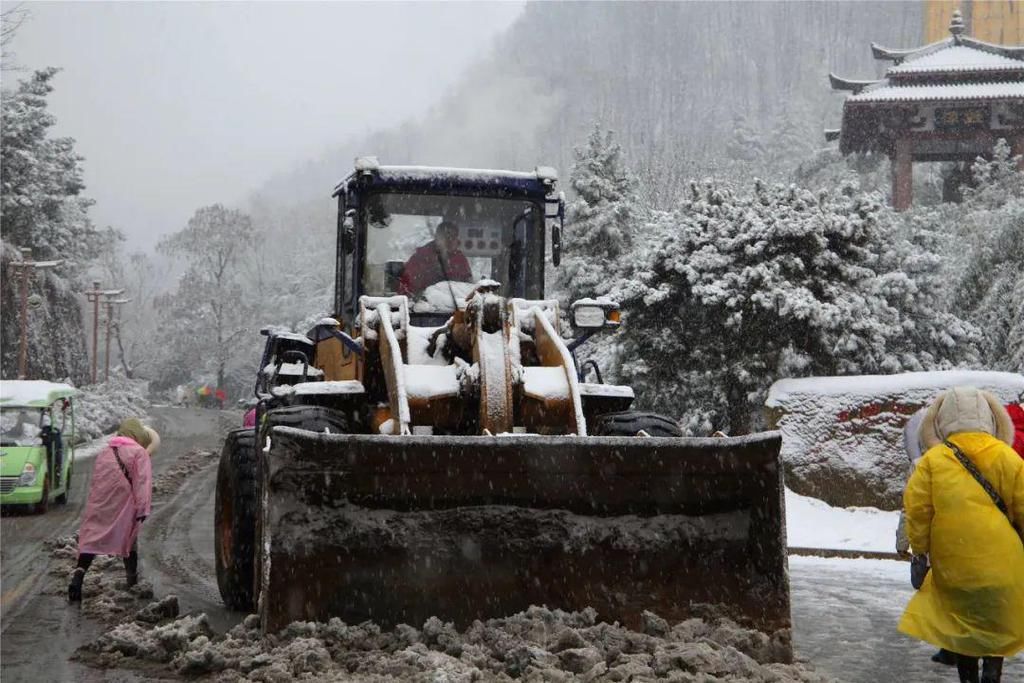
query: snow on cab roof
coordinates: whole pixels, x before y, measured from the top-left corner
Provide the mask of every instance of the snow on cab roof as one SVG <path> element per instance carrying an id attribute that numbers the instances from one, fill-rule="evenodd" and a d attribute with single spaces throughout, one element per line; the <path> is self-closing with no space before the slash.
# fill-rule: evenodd
<path id="1" fill-rule="evenodd" d="M 830 396 L 894 394 L 914 390 L 934 390 L 935 394 L 955 386 L 972 386 L 982 389 L 1003 389 L 1008 393 L 1018 393 L 1024 391 L 1024 375 L 1010 372 L 986 371 L 952 370 L 948 371 L 914 372 L 890 375 L 875 375 L 816 377 L 779 380 L 771 386 L 766 404 L 770 407 L 779 407 L 793 395 L 810 394 Z"/>
<path id="2" fill-rule="evenodd" d="M 70 385 L 63 383 L 56 383 L 40 380 L 5 380 L 0 382 L 0 407 L 33 407 L 42 408 L 47 407 L 58 399 L 71 397 L 77 393 L 76 389 Z"/>
<path id="3" fill-rule="evenodd" d="M 353 178 L 362 173 L 369 173 L 385 181 L 399 182 L 403 181 L 416 182 L 462 181 L 480 184 L 497 185 L 510 181 L 531 182 L 545 185 L 557 181 L 558 177 L 556 169 L 548 166 L 538 166 L 532 171 L 514 171 L 508 170 L 410 165 L 381 165 L 372 157 L 356 159 L 355 171 L 346 176 L 335 185 L 334 194 L 338 194 Z"/>

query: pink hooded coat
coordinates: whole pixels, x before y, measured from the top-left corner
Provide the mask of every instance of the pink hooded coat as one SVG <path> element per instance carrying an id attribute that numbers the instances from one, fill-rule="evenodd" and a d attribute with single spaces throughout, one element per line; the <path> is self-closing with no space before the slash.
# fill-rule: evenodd
<path id="1" fill-rule="evenodd" d="M 152 480 L 150 454 L 132 439 L 124 436 L 114 436 L 107 447 L 96 458 L 86 506 L 79 532 L 79 553 L 128 557 L 142 525 L 138 518 L 149 516 L 151 508 Z M 131 480 L 131 485 L 115 458 L 114 451 L 115 446 Z"/>

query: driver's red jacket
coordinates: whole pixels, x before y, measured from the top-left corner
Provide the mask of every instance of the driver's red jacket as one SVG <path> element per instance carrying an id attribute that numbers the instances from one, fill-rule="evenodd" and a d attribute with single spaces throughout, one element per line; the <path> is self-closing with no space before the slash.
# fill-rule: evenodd
<path id="1" fill-rule="evenodd" d="M 399 279 L 398 293 L 406 295 L 417 294 L 433 284 L 446 280 L 468 282 L 472 280 L 472 274 L 469 263 L 465 255 L 457 249 L 449 253 L 447 261 L 443 263 L 434 242 L 432 241 L 416 250 L 406 263 Z"/>

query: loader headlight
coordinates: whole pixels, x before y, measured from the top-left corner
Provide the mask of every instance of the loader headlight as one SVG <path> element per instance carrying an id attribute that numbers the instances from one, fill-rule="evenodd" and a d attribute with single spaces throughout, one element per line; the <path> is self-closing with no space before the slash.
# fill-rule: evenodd
<path id="1" fill-rule="evenodd" d="M 31 486 L 35 484 L 37 476 L 36 468 L 32 463 L 26 462 L 18 481 L 18 486 Z"/>
<path id="2" fill-rule="evenodd" d="M 583 330 L 598 330 L 603 328 L 616 327 L 620 324 L 620 311 L 617 303 L 607 299 L 581 299 L 571 304 L 571 313 L 572 323 L 575 328 Z"/>

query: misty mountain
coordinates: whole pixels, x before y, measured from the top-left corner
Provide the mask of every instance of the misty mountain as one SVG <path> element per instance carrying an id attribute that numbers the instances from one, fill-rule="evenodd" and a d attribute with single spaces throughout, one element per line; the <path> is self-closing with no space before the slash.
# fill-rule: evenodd
<path id="1" fill-rule="evenodd" d="M 630 166 L 641 176 L 644 194 L 657 205 L 669 202 L 680 180 L 713 172 L 724 165 L 746 165 L 763 175 L 782 172 L 803 156 L 824 145 L 822 129 L 838 125 L 842 96 L 829 90 L 828 71 L 865 78 L 885 68 L 871 58 L 870 43 L 912 47 L 921 43 L 923 3 L 674 2 L 670 3 L 536 3 L 527 5 L 521 16 L 450 93 L 438 93 L 438 104 L 414 121 L 327 149 L 322 156 L 270 180 L 260 192 L 264 200 L 287 202 L 326 199 L 334 182 L 349 170 L 355 155 L 375 154 L 384 162 L 530 169 L 539 163 L 557 166 L 565 176 L 571 164 L 573 147 L 582 143 L 595 123 L 615 131 Z"/>

